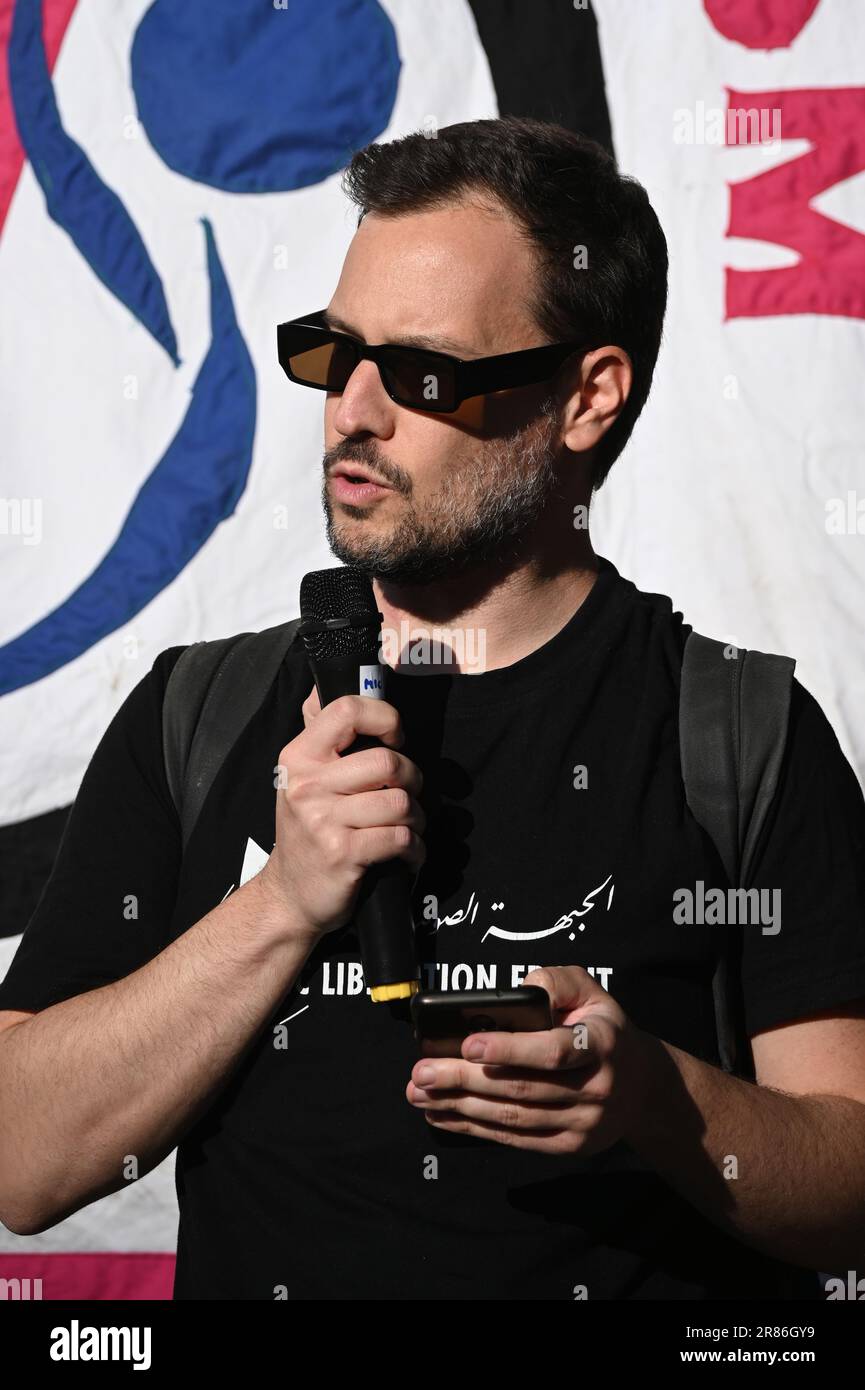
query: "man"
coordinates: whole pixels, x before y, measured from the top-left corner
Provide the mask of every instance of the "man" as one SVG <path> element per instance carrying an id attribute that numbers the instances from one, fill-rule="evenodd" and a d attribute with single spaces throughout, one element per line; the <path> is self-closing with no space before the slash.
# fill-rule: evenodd
<path id="1" fill-rule="evenodd" d="M 0 994 L 0 1215 L 13 1230 L 31 1234 L 123 1183 L 124 1156 L 136 1154 L 143 1173 L 178 1144 L 178 1298 L 566 1299 L 819 1297 L 816 1270 L 847 1270 L 865 1255 L 865 809 L 860 789 L 821 710 L 797 684 L 781 783 L 752 882 L 782 907 L 744 931 L 741 982 L 757 1084 L 720 1071 L 710 989 L 722 930 L 676 919 L 682 888 L 724 883 L 719 856 L 686 807 L 678 749 L 678 690 L 685 628 L 666 597 L 641 593 L 593 550 L 583 522 L 591 497 L 627 440 L 650 388 L 666 298 L 666 243 L 644 192 L 597 147 L 554 126 L 509 118 L 461 125 L 360 151 L 346 178 L 362 216 L 326 315 L 284 328 L 282 364 L 295 379 L 326 388 L 324 502 L 333 553 L 372 574 L 386 634 L 399 634 L 385 702 L 350 696 L 319 709 L 301 644 L 293 647 L 264 703 L 222 768 L 184 855 L 162 762 L 161 697 L 180 648 L 163 653 L 117 714 L 87 770 L 52 876 Z M 470 1036 L 456 1058 L 421 1060 L 404 1007 L 369 1001 L 350 915 L 365 868 L 398 855 L 415 868 L 414 903 L 424 988 L 544 986 L 557 1024 L 545 1032 Z M 524 351 L 528 357 L 466 369 L 427 355 L 363 355 L 384 344 L 473 362 Z M 415 665 L 416 639 L 447 628 L 446 663 Z M 378 736 L 386 747 L 340 756 L 359 733 Z M 482 373 L 484 391 L 457 402 L 457 387 Z M 542 370 L 531 349 L 562 343 Z"/>

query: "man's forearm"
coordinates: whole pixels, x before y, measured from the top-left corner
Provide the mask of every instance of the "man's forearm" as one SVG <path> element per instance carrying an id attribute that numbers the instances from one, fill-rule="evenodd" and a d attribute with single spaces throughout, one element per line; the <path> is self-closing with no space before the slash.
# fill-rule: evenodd
<path id="1" fill-rule="evenodd" d="M 120 981 L 61 1002 L 0 1033 L 0 1213 L 15 1230 L 43 1229 L 95 1198 L 124 1186 L 129 1155 L 136 1157 L 140 1177 L 172 1149 L 182 1133 L 207 1107 L 279 1000 L 292 986 L 314 944 L 257 875 L 145 965 Z"/>
<path id="2" fill-rule="evenodd" d="M 865 1105 L 851 1099 L 825 1095 L 795 1096 L 743 1081 L 643 1032 L 637 1035 L 646 1060 L 646 1101 L 627 1139 L 633 1149 L 682 1195 L 717 1225 L 735 1234 L 741 1241 L 774 1257 L 814 1269 L 829 1270 L 865 1267 Z"/>

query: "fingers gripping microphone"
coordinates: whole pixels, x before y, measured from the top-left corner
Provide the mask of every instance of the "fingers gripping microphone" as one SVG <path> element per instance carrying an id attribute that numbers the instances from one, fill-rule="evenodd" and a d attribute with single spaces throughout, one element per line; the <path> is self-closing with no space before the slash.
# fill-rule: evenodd
<path id="1" fill-rule="evenodd" d="M 337 567 L 306 574 L 300 588 L 301 634 L 322 708 L 333 700 L 349 693 L 384 699 L 384 669 L 379 658 L 381 619 L 368 575 L 349 567 Z M 407 997 L 417 992 L 419 976 L 411 908 L 412 870 L 402 859 L 396 859 L 369 867 L 361 884 L 353 920 L 358 931 L 364 976 L 374 1002 Z M 343 755 L 382 745 L 379 739 L 359 735 Z"/>

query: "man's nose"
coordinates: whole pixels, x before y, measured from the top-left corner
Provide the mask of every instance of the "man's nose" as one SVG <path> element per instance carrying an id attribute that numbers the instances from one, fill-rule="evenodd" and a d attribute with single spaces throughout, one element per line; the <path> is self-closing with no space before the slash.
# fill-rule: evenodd
<path id="1" fill-rule="evenodd" d="M 378 368 L 373 361 L 362 360 L 353 371 L 338 401 L 332 420 L 334 428 L 345 437 L 365 432 L 380 436 L 389 436 L 393 429 L 396 407 L 387 394 L 382 383 Z"/>

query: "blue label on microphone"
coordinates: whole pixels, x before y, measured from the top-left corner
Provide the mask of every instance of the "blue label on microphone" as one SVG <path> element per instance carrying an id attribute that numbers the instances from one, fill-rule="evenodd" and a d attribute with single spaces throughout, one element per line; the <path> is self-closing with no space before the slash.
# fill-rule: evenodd
<path id="1" fill-rule="evenodd" d="M 384 673 L 382 667 L 378 664 L 371 665 L 361 665 L 359 669 L 359 694 L 380 699 L 384 699 Z"/>

